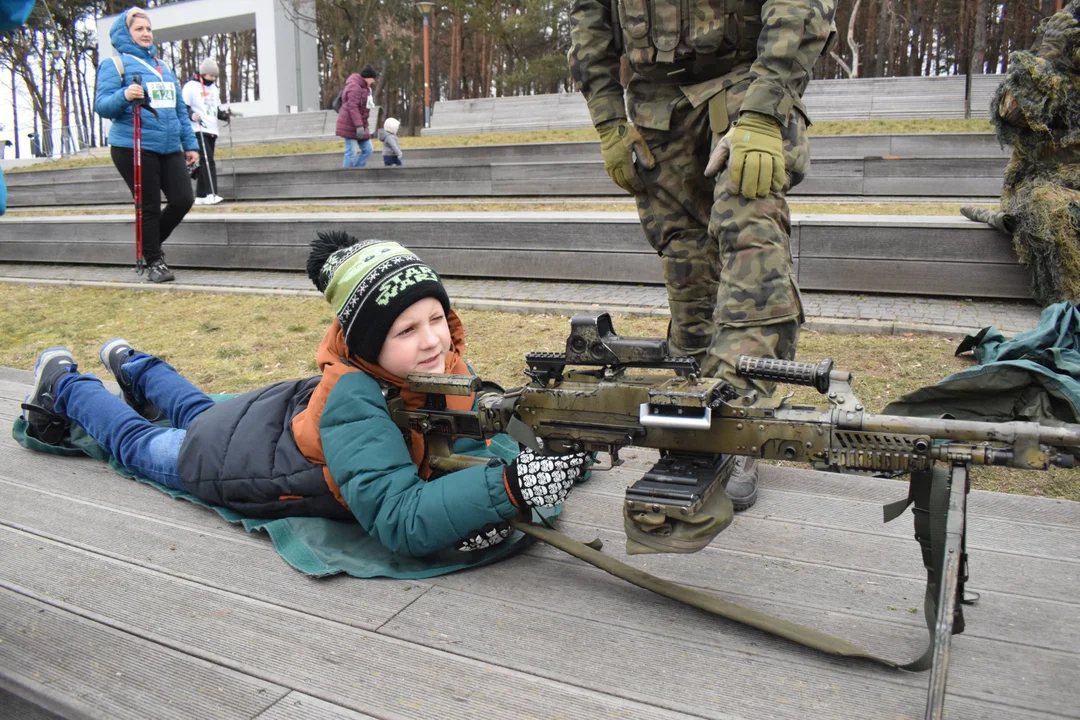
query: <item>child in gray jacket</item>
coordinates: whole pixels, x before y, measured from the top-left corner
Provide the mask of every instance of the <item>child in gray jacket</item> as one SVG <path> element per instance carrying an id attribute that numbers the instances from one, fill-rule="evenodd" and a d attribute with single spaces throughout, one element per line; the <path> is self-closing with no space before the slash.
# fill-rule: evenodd
<path id="1" fill-rule="evenodd" d="M 384 122 L 384 127 L 378 131 L 378 138 L 383 144 L 383 158 L 384 166 L 403 166 L 402 160 L 403 154 L 398 140 L 397 133 L 401 124 L 396 118 L 387 118 Z"/>

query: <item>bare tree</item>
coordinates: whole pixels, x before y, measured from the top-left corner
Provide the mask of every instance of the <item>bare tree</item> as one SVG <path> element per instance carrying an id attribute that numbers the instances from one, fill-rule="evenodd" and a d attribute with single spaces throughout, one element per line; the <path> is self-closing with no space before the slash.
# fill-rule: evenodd
<path id="1" fill-rule="evenodd" d="M 852 8 L 848 26 L 847 37 L 847 42 L 852 54 L 852 60 L 849 72 L 849 76 L 853 78 L 859 77 L 859 56 L 860 44 L 855 41 L 854 37 L 859 8 L 862 0 L 855 0 Z"/>

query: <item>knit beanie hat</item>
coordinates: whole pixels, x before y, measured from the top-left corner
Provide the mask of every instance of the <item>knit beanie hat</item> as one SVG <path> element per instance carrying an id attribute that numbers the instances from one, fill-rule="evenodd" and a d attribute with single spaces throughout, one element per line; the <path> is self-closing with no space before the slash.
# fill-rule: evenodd
<path id="1" fill-rule="evenodd" d="M 378 74 L 376 70 L 370 65 L 365 65 L 361 71 L 360 74 L 362 78 L 376 78 Z"/>
<path id="2" fill-rule="evenodd" d="M 212 75 L 216 76 L 219 75 L 219 68 L 217 62 L 212 58 L 208 58 L 203 60 L 199 67 L 199 75 Z"/>
<path id="3" fill-rule="evenodd" d="M 438 275 L 414 254 L 397 242 L 373 239 L 361 241 L 343 231 L 319 232 L 312 244 L 307 264 L 307 275 L 332 306 L 341 324 L 346 343 L 351 352 L 370 363 L 376 363 L 389 330 L 398 316 L 417 301 L 431 296 L 441 303 L 445 312 L 450 313 L 449 299 Z"/>
<path id="4" fill-rule="evenodd" d="M 393 134 L 397 134 L 400 127 L 400 123 L 398 119 L 392 118 L 387 118 L 384 122 L 384 129 L 389 133 Z"/>

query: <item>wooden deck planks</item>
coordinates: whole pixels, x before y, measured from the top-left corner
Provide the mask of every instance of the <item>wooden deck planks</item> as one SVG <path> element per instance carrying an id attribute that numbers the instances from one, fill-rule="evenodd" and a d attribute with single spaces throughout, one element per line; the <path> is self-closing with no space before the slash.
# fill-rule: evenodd
<path id="1" fill-rule="evenodd" d="M 68 603 L 133 633 L 150 635 L 161 645 L 225 667 L 240 668 L 247 674 L 375 715 L 452 718 L 520 716 L 529 709 L 532 692 L 539 685 L 545 699 L 540 717 L 554 717 L 563 712 L 576 717 L 595 717 L 609 713 L 624 717 L 655 718 L 655 709 L 561 683 L 548 682 L 439 649 L 425 649 L 347 625 L 209 588 L 195 580 L 183 580 L 115 559 L 89 563 L 83 553 L 51 541 L 40 541 L 47 550 L 52 572 L 43 573 L 25 564 L 4 562 L 3 573 L 29 584 L 33 592 L 45 595 L 63 593 Z"/>
<path id="2" fill-rule="evenodd" d="M 0 715 L 7 720 L 64 720 L 61 716 L 50 711 L 19 696 L 2 689 L 4 680 L 0 677 Z"/>
<path id="3" fill-rule="evenodd" d="M 80 685 L 107 684 L 110 697 L 150 697 L 154 663 L 175 663 L 174 688 L 209 668 L 240 684 L 233 701 L 246 700 L 250 687 L 266 687 L 259 706 L 228 707 L 223 716 L 278 719 L 383 717 L 781 717 L 818 718 L 921 717 L 927 677 L 827 657 L 644 592 L 542 545 L 495 566 L 423 582 L 340 578 L 313 581 L 285 566 L 261 534 L 249 535 L 210 512 L 114 474 L 100 463 L 27 452 L 5 435 L 0 441 L 0 670 L 0 677 L 32 685 L 26 663 L 37 663 L 54 675 L 72 674 L 55 692 L 78 701 Z M 627 464 L 581 485 L 565 509 L 560 527 L 578 538 L 602 537 L 608 552 L 635 565 L 779 616 L 841 635 L 870 649 L 907 661 L 921 652 L 927 637 L 921 614 L 923 574 L 909 516 L 883 526 L 880 504 L 903 495 L 904 483 L 768 467 L 760 502 L 700 554 L 623 557 L 620 506 L 622 489 L 652 462 L 647 451 L 630 451 Z M 948 718 L 1078 717 L 1080 640 L 1079 503 L 974 492 L 971 499 L 972 588 L 984 593 L 980 605 L 967 609 L 969 631 L 955 639 L 948 705 Z M 102 643 L 125 643 L 152 655 L 142 663 L 143 680 L 79 674 Z M 1 370 L 0 419 L 9 422 L 28 387 L 26 371 Z M 54 632 L 40 649 L 24 637 L 17 659 L 6 635 L 30 626 L 43 609 Z M 89 707 L 103 717 L 162 717 L 143 706 L 112 707 L 91 693 Z"/>
<path id="4" fill-rule="evenodd" d="M 334 704 L 297 692 L 293 692 L 277 702 L 269 709 L 257 716 L 254 720 L 375 720 L 372 716 L 350 710 Z"/>
<path id="5" fill-rule="evenodd" d="M 162 645 L 157 642 L 86 616 L 87 609 L 42 597 L 29 588 L 16 586 L 5 566 L 0 587 L 0 664 L 6 682 L 28 690 L 31 697 L 61 715 L 122 718 L 161 718 L 250 717 L 269 707 L 288 692 L 283 688 Z"/>

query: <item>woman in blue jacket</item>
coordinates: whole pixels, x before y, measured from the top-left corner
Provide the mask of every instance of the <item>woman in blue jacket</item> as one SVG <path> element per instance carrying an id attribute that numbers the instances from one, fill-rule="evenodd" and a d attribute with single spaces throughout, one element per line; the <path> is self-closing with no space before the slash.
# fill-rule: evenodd
<path id="1" fill-rule="evenodd" d="M 116 19 L 109 35 L 119 58 L 107 58 L 98 66 L 95 111 L 112 122 L 108 138 L 113 162 L 134 194 L 134 112 L 137 104 L 147 98 L 156 115 L 145 108 L 141 109 L 143 253 L 148 267 L 148 279 L 152 282 L 172 281 L 176 278 L 166 264 L 162 245 L 193 205 L 194 197 L 187 167 L 198 160 L 197 144 L 175 74 L 158 61 L 149 18 L 145 11 L 133 7 Z M 168 199 L 165 208 L 161 208 L 161 193 Z M 135 76 L 140 76 L 141 84 L 134 81 Z"/>

